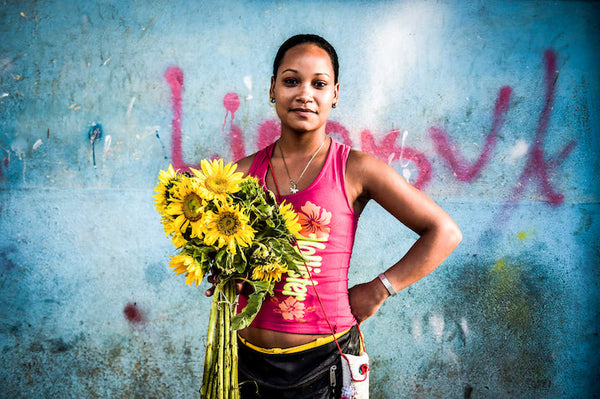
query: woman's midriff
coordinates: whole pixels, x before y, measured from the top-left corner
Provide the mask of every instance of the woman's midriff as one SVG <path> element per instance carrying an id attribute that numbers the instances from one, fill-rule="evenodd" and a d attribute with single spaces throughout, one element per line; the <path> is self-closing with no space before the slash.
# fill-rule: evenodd
<path id="1" fill-rule="evenodd" d="M 267 349 L 278 348 L 284 349 L 306 344 L 314 341 L 319 338 L 331 336 L 330 334 L 295 334 L 252 327 L 248 327 L 239 331 L 238 333 L 243 339 L 256 346 Z"/>

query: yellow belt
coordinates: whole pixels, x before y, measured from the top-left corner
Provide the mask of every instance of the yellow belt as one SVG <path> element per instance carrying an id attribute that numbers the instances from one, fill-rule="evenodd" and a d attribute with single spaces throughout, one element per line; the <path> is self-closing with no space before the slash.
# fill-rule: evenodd
<path id="1" fill-rule="evenodd" d="M 286 348 L 263 348 L 250 343 L 239 335 L 238 336 L 241 342 L 246 346 L 256 351 L 267 354 L 286 354 L 295 353 L 306 350 L 318 347 L 329 343 L 333 341 L 333 335 L 328 336 L 315 339 L 315 340 L 308 343 L 297 346 Z M 338 339 L 350 331 L 350 329 L 343 332 L 335 334 L 335 338 Z"/>

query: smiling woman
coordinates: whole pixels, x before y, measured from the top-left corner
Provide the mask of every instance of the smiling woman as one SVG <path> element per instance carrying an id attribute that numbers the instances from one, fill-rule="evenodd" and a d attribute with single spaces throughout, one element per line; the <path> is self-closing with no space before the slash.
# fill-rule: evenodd
<path id="1" fill-rule="evenodd" d="M 275 107 L 282 124 L 282 130 L 287 129 L 308 133 L 316 131 L 326 122 L 330 114 L 331 109 L 336 106 L 338 100 L 339 84 L 327 51 L 322 48 L 310 43 L 303 43 L 289 49 L 283 57 L 276 73 L 272 78 L 270 92 L 271 98 L 275 100 Z"/>
<path id="2" fill-rule="evenodd" d="M 269 93 L 281 123 L 280 136 L 276 142 L 238 162 L 238 171 L 256 178 L 263 186 L 277 193 L 277 200 L 295 209 L 300 226 L 296 245 L 306 260 L 294 271 L 276 270 L 282 277 L 250 326 L 239 331 L 239 379 L 242 398 L 274 397 L 281 398 L 364 398 L 368 396 L 366 356 L 358 324 L 375 314 L 386 299 L 431 272 L 451 253 L 461 240 L 461 233 L 452 219 L 430 199 L 408 183 L 389 165 L 327 137 L 325 126 L 332 110 L 339 100 L 338 59 L 334 48 L 324 39 L 315 35 L 296 35 L 283 43 L 275 58 Z M 348 289 L 348 271 L 359 215 L 372 198 L 393 216 L 420 236 L 407 253 L 384 273 L 373 270 L 373 280 Z M 360 356 L 362 368 L 349 376 L 341 370 L 350 370 L 348 360 L 354 356 Z M 243 309 L 249 302 L 242 287 L 238 309 Z M 266 275 L 275 271 L 275 265 L 264 265 L 259 270 Z"/>

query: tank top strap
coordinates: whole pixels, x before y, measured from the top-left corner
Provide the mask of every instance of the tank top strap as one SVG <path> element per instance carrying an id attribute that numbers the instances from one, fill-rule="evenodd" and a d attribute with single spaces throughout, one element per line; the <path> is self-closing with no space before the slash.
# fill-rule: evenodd
<path id="1" fill-rule="evenodd" d="M 256 177 L 259 181 L 260 184 L 264 187 L 266 187 L 266 183 L 265 181 L 268 170 L 268 160 L 271 156 L 275 142 L 266 147 L 256 153 L 248 172 L 248 175 Z"/>
<path id="2" fill-rule="evenodd" d="M 338 187 L 342 190 L 348 206 L 353 213 L 353 205 L 350 203 L 345 183 L 346 169 L 351 147 L 332 139 L 331 158 L 333 165 L 330 172 L 334 174 L 332 177 Z"/>

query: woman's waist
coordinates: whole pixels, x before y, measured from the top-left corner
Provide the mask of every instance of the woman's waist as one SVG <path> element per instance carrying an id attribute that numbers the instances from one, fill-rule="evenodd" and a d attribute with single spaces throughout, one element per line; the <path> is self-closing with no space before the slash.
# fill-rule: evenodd
<path id="1" fill-rule="evenodd" d="M 333 340 L 333 336 L 331 333 L 327 334 L 301 334 L 278 331 L 251 326 L 244 329 L 239 330 L 238 334 L 245 344 L 248 344 L 256 350 L 272 353 L 291 353 L 308 349 L 325 344 Z M 343 336 L 348 330 L 336 334 L 336 338 Z"/>

